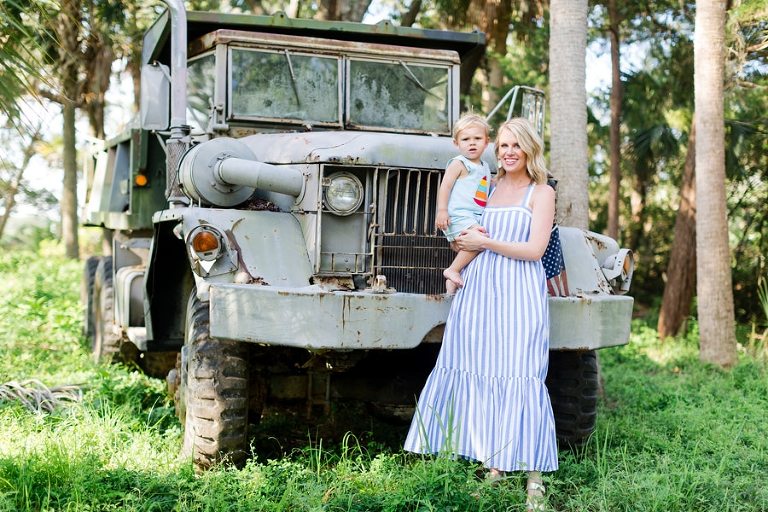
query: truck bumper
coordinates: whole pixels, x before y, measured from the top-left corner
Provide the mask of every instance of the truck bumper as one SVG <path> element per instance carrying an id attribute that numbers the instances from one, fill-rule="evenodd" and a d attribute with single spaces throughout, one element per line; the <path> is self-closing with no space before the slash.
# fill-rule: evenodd
<path id="1" fill-rule="evenodd" d="M 450 298 L 441 295 L 395 294 L 380 294 L 361 292 L 321 291 L 317 287 L 297 288 L 227 284 L 212 284 L 210 288 L 210 330 L 212 336 L 251 342 L 316 349 L 407 349 L 419 345 L 431 330 L 444 324 L 450 305 Z"/>
<path id="2" fill-rule="evenodd" d="M 228 284 L 212 284 L 209 291 L 211 336 L 220 338 L 317 350 L 390 349 L 406 349 L 415 347 L 424 341 L 440 342 L 443 324 L 449 312 L 451 298 L 443 295 L 393 294 L 379 294 L 363 292 L 320 291 L 317 287 L 297 288 Z M 627 344 L 633 303 L 632 297 L 611 295 L 596 295 L 589 297 L 550 297 L 550 348 L 554 350 L 587 350 Z"/>
<path id="3" fill-rule="evenodd" d="M 550 350 L 591 350 L 626 344 L 629 339 L 634 298 L 623 295 L 598 295 L 591 295 L 549 298 L 550 316 Z"/>

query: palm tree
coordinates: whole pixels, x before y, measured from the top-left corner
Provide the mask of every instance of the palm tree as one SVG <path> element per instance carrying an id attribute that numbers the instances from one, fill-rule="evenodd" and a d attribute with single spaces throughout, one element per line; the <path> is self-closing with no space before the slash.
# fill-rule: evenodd
<path id="1" fill-rule="evenodd" d="M 51 44 L 54 39 L 52 33 L 32 24 L 45 17 L 45 8 L 36 0 L 22 1 L 16 0 L 4 0 L 0 5 L 0 113 L 13 125 L 20 129 L 24 129 L 24 123 L 19 123 L 23 115 L 17 101 L 23 96 L 36 95 L 35 83 L 45 80 L 40 71 L 42 67 L 40 61 L 41 47 Z"/>
<path id="2" fill-rule="evenodd" d="M 609 30 L 612 76 L 612 81 L 610 97 L 610 110 L 611 114 L 610 129 L 610 175 L 608 209 L 608 235 L 615 239 L 619 239 L 619 215 L 621 172 L 621 116 L 623 91 L 620 68 L 620 44 L 621 40 L 620 29 L 622 18 L 617 7 L 617 0 L 608 0 Z"/>
<path id="3" fill-rule="evenodd" d="M 707 206 L 697 208 L 696 231 L 698 316 L 700 333 L 700 359 L 723 366 L 733 365 L 736 357 L 733 296 L 730 263 L 729 238 L 726 209 L 725 174 L 724 82 L 725 36 L 725 4 L 717 0 L 697 0 L 694 37 L 695 125 L 697 142 L 695 159 L 697 204 Z"/>
<path id="4" fill-rule="evenodd" d="M 588 225 L 588 182 L 586 80 L 585 68 L 588 0 L 552 0 L 550 10 L 550 113 L 551 146 L 550 151 L 551 169 L 562 185 L 558 187 L 557 218 L 563 224 L 587 229 Z"/>

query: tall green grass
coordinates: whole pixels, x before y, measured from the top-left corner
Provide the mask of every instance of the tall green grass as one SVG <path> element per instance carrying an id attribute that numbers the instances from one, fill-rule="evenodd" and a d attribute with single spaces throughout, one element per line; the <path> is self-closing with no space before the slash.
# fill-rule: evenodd
<path id="1" fill-rule="evenodd" d="M 221 468 L 196 476 L 189 461 L 177 458 L 182 432 L 164 392 L 164 383 L 119 366 L 103 366 L 93 363 L 81 335 L 81 309 L 78 298 L 81 264 L 62 259 L 59 247 L 43 245 L 39 253 L 6 254 L 0 258 L 0 270 L 5 286 L 0 302 L 0 383 L 35 378 L 50 386 L 78 384 L 84 391 L 81 403 L 63 404 L 51 414 L 34 413 L 13 400 L 0 403 L 0 511 L 256 511 L 465 511 L 524 511 L 524 475 L 516 473 L 496 487 L 474 477 L 478 464 L 442 458 L 419 457 L 390 448 L 371 433 L 361 432 L 333 442 L 308 436 L 305 446 L 269 459 L 256 456 L 243 469 Z M 569 511 L 768 511 L 768 379 L 764 362 L 744 349 L 738 364 L 728 372 L 698 362 L 696 323 L 686 336 L 660 343 L 654 330 L 642 321 L 635 321 L 629 346 L 600 351 L 605 390 L 595 434 L 581 449 L 560 452 L 561 470 L 545 476 L 550 510 Z"/>

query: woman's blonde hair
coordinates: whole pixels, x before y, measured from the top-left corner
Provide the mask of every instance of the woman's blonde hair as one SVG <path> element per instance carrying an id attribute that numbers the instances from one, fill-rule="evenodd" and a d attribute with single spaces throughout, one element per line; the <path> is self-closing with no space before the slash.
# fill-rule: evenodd
<path id="1" fill-rule="evenodd" d="M 532 180 L 537 184 L 543 184 L 547 182 L 548 172 L 544 158 L 543 151 L 543 142 L 541 138 L 528 120 L 524 118 L 512 118 L 501 125 L 498 130 L 495 142 L 495 148 L 497 160 L 499 156 L 499 138 L 504 130 L 509 131 L 517 140 L 518 144 L 526 156 L 527 173 Z M 505 172 L 503 166 L 499 165 L 497 177 L 502 178 Z"/>
<path id="2" fill-rule="evenodd" d="M 490 126 L 484 117 L 478 115 L 470 112 L 462 115 L 454 124 L 452 131 L 452 136 L 455 141 L 458 137 L 458 133 L 472 125 L 477 125 L 484 129 L 486 137 L 490 139 Z"/>

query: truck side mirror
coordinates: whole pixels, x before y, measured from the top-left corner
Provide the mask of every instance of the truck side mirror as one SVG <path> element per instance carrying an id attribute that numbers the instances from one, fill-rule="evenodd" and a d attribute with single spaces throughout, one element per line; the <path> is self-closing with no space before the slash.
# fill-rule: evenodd
<path id="1" fill-rule="evenodd" d="M 162 64 L 144 64 L 141 69 L 140 102 L 140 116 L 141 128 L 147 130 L 168 130 L 170 122 L 170 88 L 171 82 L 169 68 Z"/>

